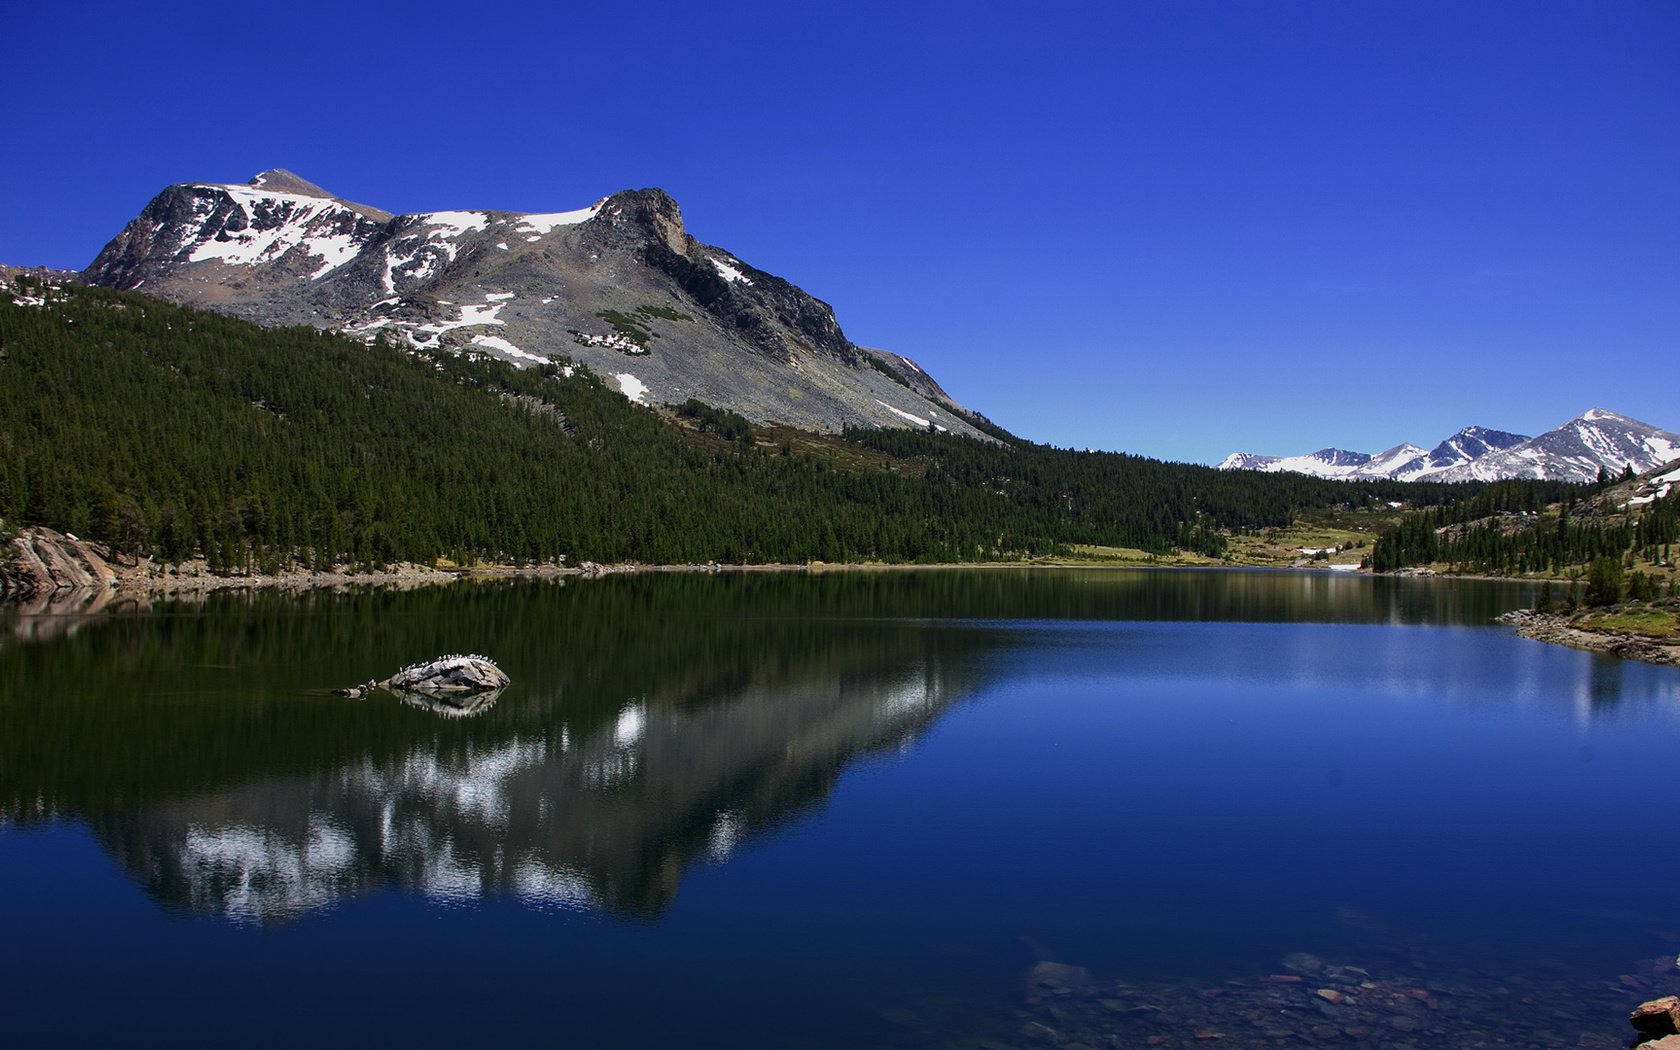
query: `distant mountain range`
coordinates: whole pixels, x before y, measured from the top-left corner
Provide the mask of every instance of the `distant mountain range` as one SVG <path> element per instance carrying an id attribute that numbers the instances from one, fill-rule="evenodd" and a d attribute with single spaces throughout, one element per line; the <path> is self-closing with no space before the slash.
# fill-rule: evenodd
<path id="1" fill-rule="evenodd" d="M 540 214 L 470 209 L 401 215 L 339 198 L 285 170 L 264 171 L 245 185 L 181 184 L 165 188 L 79 275 L 87 283 L 145 294 L 267 325 L 307 325 L 424 348 L 483 354 L 527 367 L 560 359 L 586 364 L 635 402 L 676 404 L 691 397 L 751 419 L 833 431 L 847 424 L 939 429 L 979 436 L 986 427 L 906 357 L 850 343 L 828 305 L 783 280 L 686 234 L 678 204 L 659 189 L 625 190 L 576 211 Z"/>
<path id="2" fill-rule="evenodd" d="M 1595 480 L 1601 467 L 1617 475 L 1629 466 L 1638 474 L 1680 458 L 1680 435 L 1596 407 L 1535 438 L 1476 426 L 1466 427 L 1429 450 L 1405 443 L 1373 455 L 1333 448 L 1291 457 L 1233 453 L 1218 464 L 1219 469 L 1301 473 L 1328 478 L 1355 479 L 1384 478 L 1402 481 L 1457 481 L 1518 479 L 1522 478 L 1588 482 Z"/>

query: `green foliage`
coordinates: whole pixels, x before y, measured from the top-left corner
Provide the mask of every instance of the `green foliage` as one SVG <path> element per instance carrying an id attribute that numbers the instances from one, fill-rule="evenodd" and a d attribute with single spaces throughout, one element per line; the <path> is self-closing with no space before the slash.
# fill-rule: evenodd
<path id="1" fill-rule="evenodd" d="M 648 324 L 649 318 L 659 318 L 664 320 L 694 322 L 694 317 L 674 308 L 650 305 L 638 306 L 633 315 L 616 310 L 599 311 L 596 315 L 607 321 L 618 333 L 646 350 L 653 340 L 659 337 Z"/>
<path id="2" fill-rule="evenodd" d="M 708 405 L 691 396 L 677 408 L 677 414 L 681 417 L 695 420 L 701 429 L 716 433 L 728 440 L 736 441 L 750 447 L 753 442 L 753 429 L 749 421 L 738 413 Z"/>
<path id="3" fill-rule="evenodd" d="M 201 553 L 216 568 L 416 562 L 640 561 L 644 562 L 967 561 L 1063 554 L 1073 543 L 1220 555 L 1230 531 L 1285 525 L 1304 508 L 1461 500 L 1477 488 L 1336 482 L 1302 476 L 1220 471 L 1117 454 L 1078 452 L 1008 440 L 989 442 L 911 430 L 857 430 L 837 439 L 753 447 L 753 429 L 740 415 L 693 402 L 679 411 L 732 441 L 706 444 L 628 401 L 584 368 L 521 369 L 478 357 L 370 346 L 306 328 L 268 330 L 127 293 L 75 288 L 41 308 L 0 306 L 0 521 L 56 527 L 108 543 L 120 551 L 181 559 Z"/>
<path id="4" fill-rule="evenodd" d="M 1305 509 L 1331 507 L 1382 507 L 1393 500 L 1423 505 L 1461 500 L 1483 491 L 1484 485 L 1407 484 L 1385 480 L 1353 482 L 1327 480 L 1300 474 L 1218 470 L 1210 467 L 1173 463 L 1120 453 L 1069 450 L 1028 443 L 998 430 L 1008 440 L 995 442 L 907 429 L 848 429 L 847 439 L 904 460 L 922 463 L 930 481 L 989 496 L 971 510 L 980 516 L 996 515 L 1001 508 L 1031 516 L 1044 536 L 1057 544 L 1079 543 L 1140 549 L 1161 554 L 1175 548 L 1218 557 L 1226 552 L 1226 533 L 1287 526 Z"/>
<path id="5" fill-rule="evenodd" d="M 1459 571 L 1506 575 L 1572 572 L 1602 556 L 1623 559 L 1631 566 L 1635 553 L 1654 563 L 1663 560 L 1662 548 L 1680 538 L 1680 491 L 1644 507 L 1639 514 L 1576 514 L 1572 501 L 1589 487 L 1545 482 L 1503 482 L 1461 502 L 1407 515 L 1398 525 L 1381 532 L 1374 547 L 1373 568 L 1380 572 L 1408 566 L 1444 563 Z M 1537 512 L 1549 502 L 1562 502 L 1556 517 Z"/>
<path id="6" fill-rule="evenodd" d="M 866 352 L 862 354 L 863 362 L 895 383 L 908 389 L 912 389 L 908 380 L 884 360 L 871 353 Z"/>
<path id="7" fill-rule="evenodd" d="M 1588 570 L 1585 604 L 1596 607 L 1615 604 L 1621 599 L 1623 570 L 1619 560 L 1612 557 L 1600 556 L 1593 559 Z"/>
<path id="8" fill-rule="evenodd" d="M 1662 581 L 1656 576 L 1639 571 L 1633 571 L 1628 577 L 1628 599 L 1636 601 L 1656 601 L 1661 597 Z"/>
<path id="9" fill-rule="evenodd" d="M 656 335 L 644 326 L 645 320 L 614 310 L 604 310 L 597 314 L 615 328 L 617 332 L 645 349 Z"/>

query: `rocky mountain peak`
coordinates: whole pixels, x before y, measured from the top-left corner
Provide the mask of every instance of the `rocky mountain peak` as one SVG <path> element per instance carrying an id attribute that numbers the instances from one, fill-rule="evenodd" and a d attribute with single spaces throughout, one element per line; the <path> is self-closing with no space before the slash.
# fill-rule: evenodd
<path id="1" fill-rule="evenodd" d="M 1360 466 L 1369 462 L 1373 458 L 1368 454 L 1350 451 L 1333 447 L 1326 447 L 1311 454 L 1312 458 L 1331 466 L 1337 467 L 1352 466 Z"/>
<path id="2" fill-rule="evenodd" d="M 614 226 L 638 230 L 656 239 L 672 252 L 686 255 L 689 244 L 679 204 L 667 193 L 658 187 L 634 190 L 624 190 L 609 196 L 601 205 L 600 210 Z"/>
<path id="3" fill-rule="evenodd" d="M 333 199 L 335 195 L 285 169 L 277 168 L 264 171 L 254 176 L 246 184 L 254 189 L 265 190 L 270 192 Z"/>
<path id="4" fill-rule="evenodd" d="M 268 325 L 309 324 L 368 340 L 385 339 L 421 352 L 486 355 L 520 365 L 585 364 L 639 403 L 681 403 L 689 397 L 739 412 L 751 420 L 835 429 L 848 425 L 929 426 L 979 436 L 960 407 L 908 360 L 865 353 L 848 340 L 829 306 L 791 283 L 688 235 L 678 202 L 658 187 L 619 191 L 586 208 L 540 214 L 481 209 L 423 212 L 397 216 L 345 200 L 285 169 L 275 168 L 240 184 L 186 183 L 166 188 L 82 272 L 89 283 L 149 294 Z"/>

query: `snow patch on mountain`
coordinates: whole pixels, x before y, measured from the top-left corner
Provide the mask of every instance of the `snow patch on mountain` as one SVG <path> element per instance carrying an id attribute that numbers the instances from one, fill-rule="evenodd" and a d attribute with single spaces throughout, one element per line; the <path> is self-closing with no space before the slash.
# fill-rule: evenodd
<path id="1" fill-rule="evenodd" d="M 628 399 L 636 403 L 646 405 L 649 388 L 633 374 L 627 373 L 617 373 L 612 377 L 618 382 L 620 391 Z"/>
<path id="2" fill-rule="evenodd" d="M 876 403 L 895 415 L 923 428 L 931 426 L 938 431 L 944 432 L 948 429 L 930 420 L 898 408 L 876 398 Z"/>
<path id="3" fill-rule="evenodd" d="M 499 295 L 493 293 L 486 298 L 492 300 L 482 304 L 471 304 L 458 307 L 458 317 L 452 320 L 442 320 L 421 324 L 385 318 L 378 319 L 359 325 L 346 325 L 343 330 L 351 334 L 366 334 L 388 325 L 402 329 L 414 346 L 433 350 L 441 345 L 440 340 L 443 334 L 457 329 L 484 326 L 502 326 L 507 323 L 498 316 L 512 297 L 511 293 Z M 439 306 L 453 306 L 454 304 L 439 300 Z M 544 359 L 526 355 L 537 361 Z"/>
<path id="4" fill-rule="evenodd" d="M 606 199 L 602 199 L 588 208 L 558 213 L 528 214 L 521 216 L 518 231 L 535 235 L 526 240 L 535 240 L 561 226 L 576 225 L 593 218 L 598 214 Z"/>
<path id="5" fill-rule="evenodd" d="M 440 229 L 448 237 L 458 237 L 466 233 L 484 230 L 489 226 L 489 215 L 481 211 L 441 211 L 443 212 L 420 213 L 413 217 L 425 225 Z"/>
<path id="6" fill-rule="evenodd" d="M 1631 507 L 1645 506 L 1667 498 L 1680 486 L 1680 465 L 1670 462 L 1668 470 L 1643 479 L 1636 484 L 1622 505 L 1623 509 Z"/>
<path id="7" fill-rule="evenodd" d="M 732 259 L 729 264 L 713 256 L 707 256 L 708 260 L 725 280 L 732 283 L 738 282 L 750 286 L 754 283 L 738 268 L 738 262 Z M 737 263 L 735 266 L 730 263 Z"/>
<path id="8" fill-rule="evenodd" d="M 524 360 L 536 363 L 545 363 L 546 359 L 538 355 L 529 353 L 503 338 L 485 335 L 472 336 L 471 342 L 476 346 L 499 352 L 514 360 Z"/>
<path id="9" fill-rule="evenodd" d="M 357 213 L 331 199 L 263 191 L 244 186 L 204 185 L 194 187 L 211 195 L 195 198 L 191 209 L 197 225 L 185 225 L 179 230 L 181 251 L 192 247 L 186 261 L 197 262 L 216 260 L 229 265 L 249 265 L 276 260 L 296 249 L 323 262 L 310 276 L 316 280 L 357 256 L 363 244 L 357 236 Z M 222 209 L 217 198 L 230 202 L 233 208 L 212 231 L 210 227 Z"/>

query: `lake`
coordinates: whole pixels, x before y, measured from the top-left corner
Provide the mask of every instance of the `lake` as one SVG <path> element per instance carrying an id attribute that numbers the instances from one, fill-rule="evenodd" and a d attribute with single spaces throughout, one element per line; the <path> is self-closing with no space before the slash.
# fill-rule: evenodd
<path id="1" fill-rule="evenodd" d="M 1680 671 L 1547 646 L 1492 622 L 1533 595 L 1518 584 L 1267 571 L 940 570 L 816 574 L 636 575 L 342 593 L 234 595 L 85 614 L 9 611 L 0 650 L 0 1041 L 12 1046 L 165 1042 L 442 1046 L 509 1038 L 601 1047 L 1558 1046 L 1626 1046 L 1633 1005 L 1680 989 L 1674 758 L 1680 751 Z M 453 651 L 495 658 L 514 685 L 471 710 L 330 692 Z"/>

